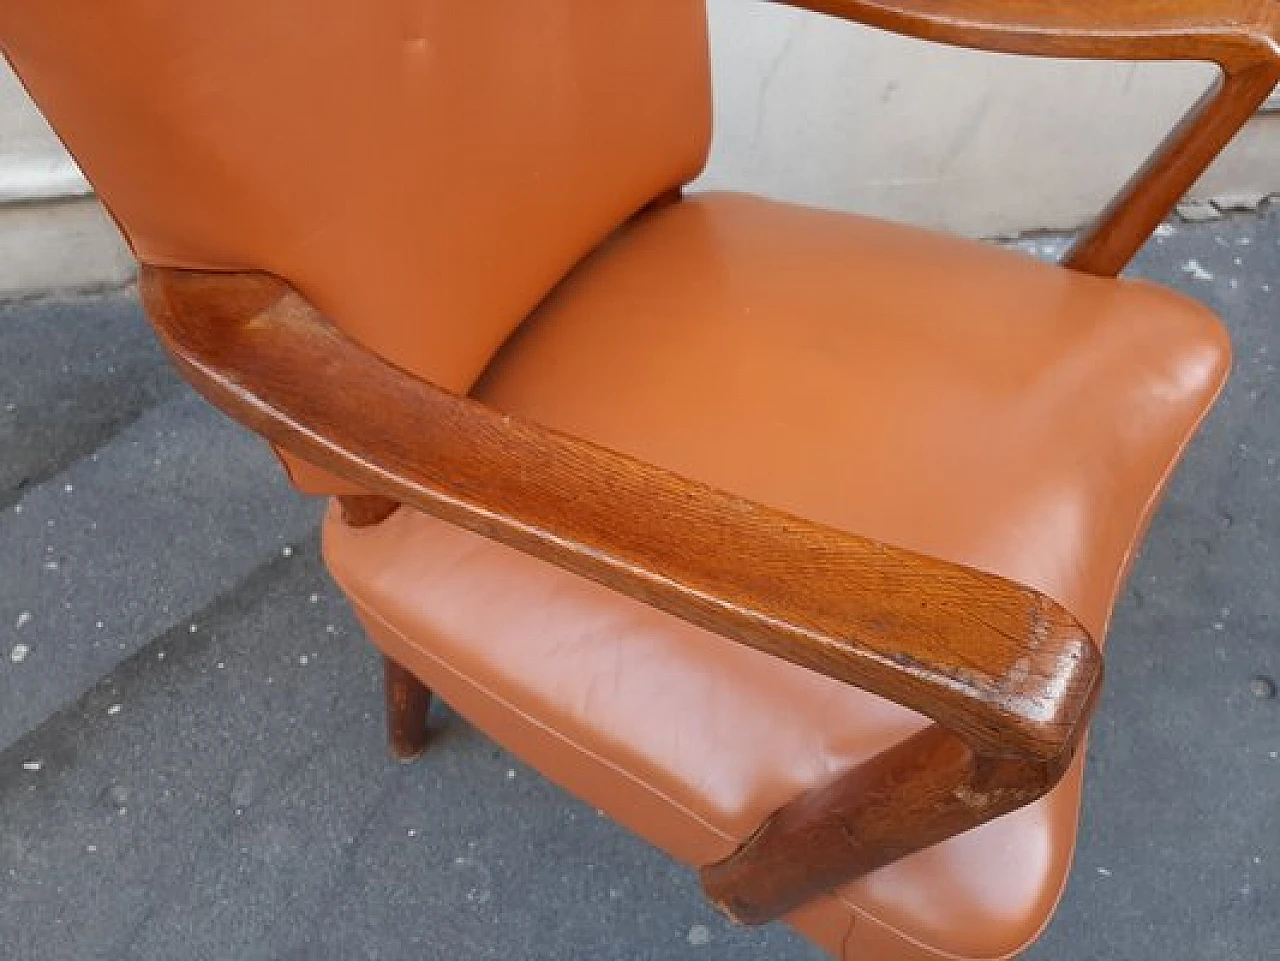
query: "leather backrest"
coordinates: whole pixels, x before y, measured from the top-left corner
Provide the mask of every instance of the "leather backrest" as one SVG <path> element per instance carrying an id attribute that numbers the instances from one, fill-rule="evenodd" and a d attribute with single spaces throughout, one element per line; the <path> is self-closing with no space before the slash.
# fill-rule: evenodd
<path id="1" fill-rule="evenodd" d="M 117 219 L 140 259 L 164 266 L 269 270 L 290 282 L 357 339 L 401 366 L 448 388 L 466 391 L 500 344 L 559 279 L 608 232 L 651 199 L 695 176 L 705 161 L 710 132 L 709 75 L 704 0 L 3 0 L 0 4 L 0 46 Z"/>

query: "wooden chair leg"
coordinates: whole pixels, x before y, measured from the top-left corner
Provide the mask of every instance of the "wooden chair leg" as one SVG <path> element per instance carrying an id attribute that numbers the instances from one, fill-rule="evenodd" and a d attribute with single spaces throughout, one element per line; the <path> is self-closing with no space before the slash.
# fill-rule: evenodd
<path id="1" fill-rule="evenodd" d="M 344 522 L 350 526 L 358 528 L 375 526 L 390 517 L 400 506 L 398 502 L 392 499 L 375 495 L 343 495 L 338 498 Z"/>
<path id="2" fill-rule="evenodd" d="M 428 739 L 427 720 L 432 694 L 411 672 L 389 657 L 384 657 L 386 721 L 389 748 L 392 756 L 403 763 L 414 762 L 424 753 Z M 377 495 L 344 495 L 338 497 L 344 523 L 356 529 L 375 526 L 388 519 L 401 506 L 393 499 Z"/>
<path id="3" fill-rule="evenodd" d="M 427 717 L 432 695 L 430 690 L 405 668 L 389 657 L 384 659 L 388 743 L 391 755 L 403 763 L 409 763 L 418 759 L 424 753 L 428 738 Z"/>

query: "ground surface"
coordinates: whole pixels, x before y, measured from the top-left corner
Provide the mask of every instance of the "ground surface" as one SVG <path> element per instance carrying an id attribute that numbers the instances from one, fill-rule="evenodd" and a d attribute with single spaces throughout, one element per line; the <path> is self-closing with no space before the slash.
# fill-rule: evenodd
<path id="1" fill-rule="evenodd" d="M 379 665 L 317 560 L 317 508 L 289 492 L 262 447 L 198 402 L 166 368 L 128 293 L 0 305 L 0 946 L 15 961 L 91 959 L 666 959 L 817 959 L 817 954 L 784 929 L 734 931 L 701 902 L 693 877 L 526 769 L 445 710 L 434 718 L 441 731 L 426 762 L 407 768 L 387 762 L 381 743 Z M 1280 483 L 1280 396 L 1273 389 L 1280 350 L 1280 213 L 1168 229 L 1144 254 L 1136 271 L 1204 299 L 1228 320 L 1239 355 L 1231 388 L 1175 481 L 1113 624 L 1108 687 L 1090 746 L 1089 788 L 1074 878 L 1054 925 L 1028 958 L 1235 961 L 1280 957 L 1280 705 L 1255 678 L 1280 676 Z M 1057 244 L 1049 238 L 1026 245 L 1043 255 Z"/>

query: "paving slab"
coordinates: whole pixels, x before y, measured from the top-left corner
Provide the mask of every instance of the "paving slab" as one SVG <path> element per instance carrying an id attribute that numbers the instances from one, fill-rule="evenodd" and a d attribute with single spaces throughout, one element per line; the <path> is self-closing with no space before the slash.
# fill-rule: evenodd
<path id="1" fill-rule="evenodd" d="M 161 349 L 140 314 L 134 292 L 125 290 L 94 297 L 56 297 L 0 302 L 0 480 L 0 511 L 14 504 L 24 493 L 96 450 L 116 432 L 159 403 L 176 396 L 185 389 L 173 369 L 163 361 Z"/>
<path id="2" fill-rule="evenodd" d="M 115 294 L 71 302 L 47 300 L 0 307 L 0 486 L 0 533 L 0 745 L 5 745 L 67 704 L 133 652 L 241 581 L 271 556 L 315 528 L 321 505 L 293 494 L 266 445 L 208 406 L 175 378 L 131 296 Z"/>

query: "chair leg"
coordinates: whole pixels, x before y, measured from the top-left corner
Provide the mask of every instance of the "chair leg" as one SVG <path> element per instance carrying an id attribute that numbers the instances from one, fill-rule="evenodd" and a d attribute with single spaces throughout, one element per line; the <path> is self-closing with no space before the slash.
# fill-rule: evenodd
<path id="1" fill-rule="evenodd" d="M 427 717 L 432 695 L 430 690 L 404 667 L 388 657 L 384 659 L 388 744 L 392 756 L 403 763 L 412 763 L 424 753 L 428 738 Z"/>
<path id="2" fill-rule="evenodd" d="M 432 694 L 411 672 L 389 657 L 384 657 L 386 721 L 389 748 L 392 756 L 403 763 L 414 762 L 424 753 L 428 739 L 427 720 Z M 344 523 L 355 528 L 364 528 L 378 525 L 390 517 L 400 506 L 396 500 L 376 495 L 344 495 L 338 497 Z"/>
<path id="3" fill-rule="evenodd" d="M 344 522 L 350 526 L 360 528 L 375 526 L 390 517 L 400 506 L 398 502 L 392 499 L 375 495 L 344 495 L 337 498 L 341 508 Z"/>

